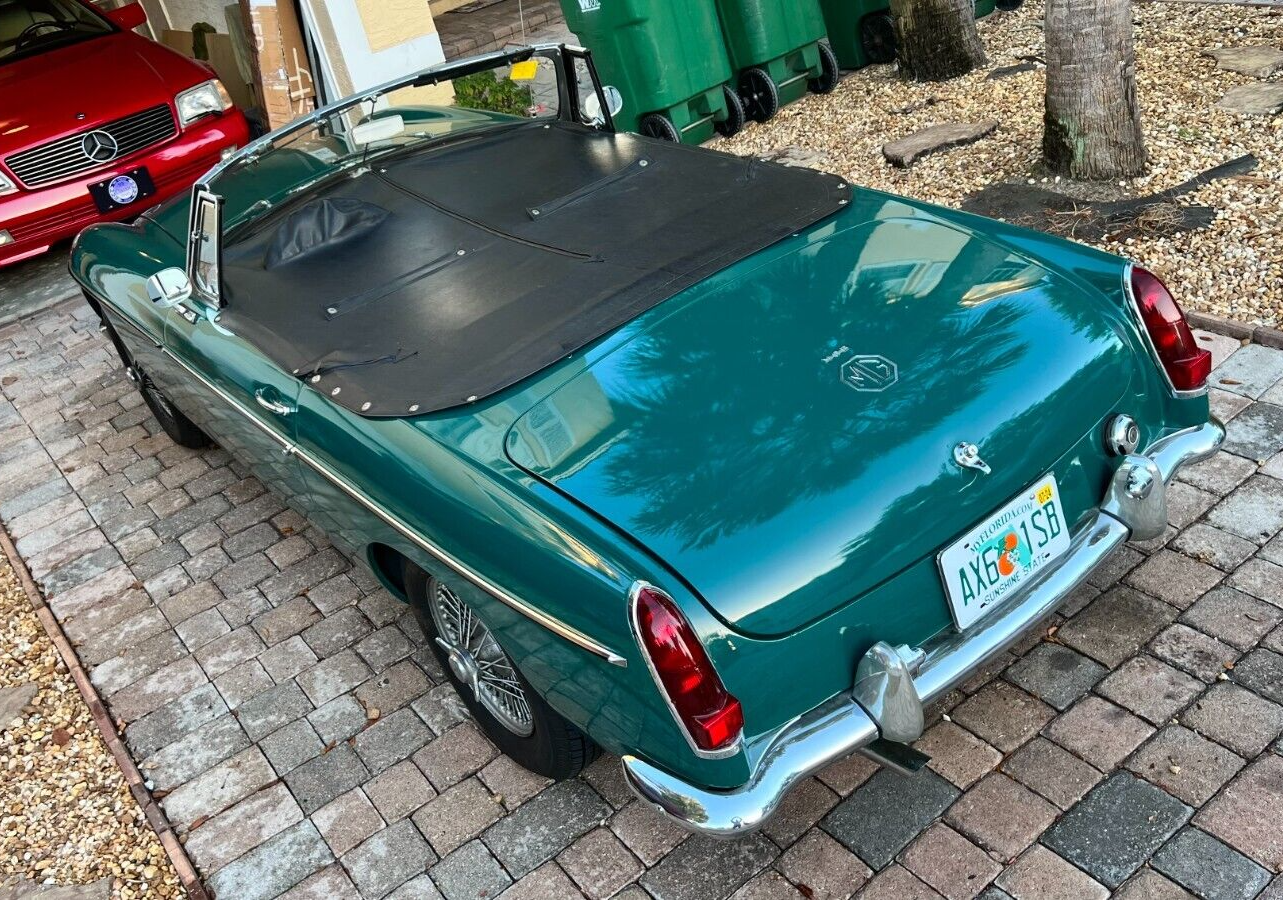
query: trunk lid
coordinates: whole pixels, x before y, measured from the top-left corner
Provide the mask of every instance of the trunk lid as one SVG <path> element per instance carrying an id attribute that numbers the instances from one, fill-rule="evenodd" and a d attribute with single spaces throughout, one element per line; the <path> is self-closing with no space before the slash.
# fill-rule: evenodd
<path id="1" fill-rule="evenodd" d="M 787 633 L 838 608 L 944 546 L 1039 477 L 1098 423 L 1130 385 L 1131 358 L 1104 298 L 975 233 L 933 221 L 888 219 L 793 239 L 725 271 L 668 302 L 673 311 L 529 409 L 511 429 L 506 446 L 513 461 L 609 521 L 673 568 L 725 623 L 744 633 L 768 637 Z M 961 440 L 976 443 L 993 474 L 961 470 L 951 452 Z"/>

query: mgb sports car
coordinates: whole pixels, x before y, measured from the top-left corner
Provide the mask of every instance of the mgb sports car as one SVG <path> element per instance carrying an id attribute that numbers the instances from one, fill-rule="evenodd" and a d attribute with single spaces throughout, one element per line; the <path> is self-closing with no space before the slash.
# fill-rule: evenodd
<path id="1" fill-rule="evenodd" d="M 558 45 L 515 49 L 438 67 L 339 103 L 252 143 L 205 175 L 188 198 L 163 204 L 129 225 L 97 225 L 80 235 L 70 266 L 160 426 L 182 446 L 220 443 L 414 608 L 445 672 L 486 734 L 517 762 L 552 779 L 575 775 L 602 749 L 620 756 L 628 784 L 656 809 L 698 832 L 737 836 L 762 825 L 798 780 L 857 751 L 909 773 L 927 761 L 912 745 L 924 729 L 924 708 L 1036 625 L 1117 547 L 1159 535 L 1166 525 L 1165 485 L 1181 466 L 1213 454 L 1225 436 L 1205 395 L 1210 360 L 1160 279 L 1128 261 L 1037 232 L 857 187 L 836 176 L 615 132 L 619 94 L 599 84 L 586 51 Z"/>

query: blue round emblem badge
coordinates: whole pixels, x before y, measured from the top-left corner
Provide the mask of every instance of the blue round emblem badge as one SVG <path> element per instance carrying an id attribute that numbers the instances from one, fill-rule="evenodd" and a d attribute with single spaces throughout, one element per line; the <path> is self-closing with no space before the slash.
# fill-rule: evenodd
<path id="1" fill-rule="evenodd" d="M 138 197 L 139 189 L 137 182 L 131 177 L 123 175 L 111 180 L 107 187 L 109 196 L 115 203 L 123 205 L 133 202 Z"/>

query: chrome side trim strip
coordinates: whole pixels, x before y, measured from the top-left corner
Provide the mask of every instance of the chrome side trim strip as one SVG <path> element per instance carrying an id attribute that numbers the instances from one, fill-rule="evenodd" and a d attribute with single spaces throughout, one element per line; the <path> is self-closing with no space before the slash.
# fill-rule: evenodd
<path id="1" fill-rule="evenodd" d="M 450 555 L 445 551 L 413 530 L 409 525 L 382 507 L 324 462 L 298 446 L 257 416 L 247 407 L 207 378 L 186 361 L 166 347 L 163 351 L 190 375 L 280 445 L 284 453 L 295 456 L 418 547 L 505 605 L 570 642 L 619 667 L 627 667 L 627 659 L 571 626 L 531 606 Z"/>

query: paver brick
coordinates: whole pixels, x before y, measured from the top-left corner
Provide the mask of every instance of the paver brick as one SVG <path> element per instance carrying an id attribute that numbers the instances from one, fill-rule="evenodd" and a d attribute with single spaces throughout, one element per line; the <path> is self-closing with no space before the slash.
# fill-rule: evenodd
<path id="1" fill-rule="evenodd" d="M 367 725 L 368 718 L 366 712 L 357 700 L 351 694 L 346 694 L 332 700 L 308 714 L 308 719 L 326 746 L 349 739 Z"/>
<path id="2" fill-rule="evenodd" d="M 298 675 L 296 680 L 314 704 L 319 706 L 350 690 L 370 676 L 369 670 L 352 650 L 345 651 L 323 660 Z"/>
<path id="3" fill-rule="evenodd" d="M 410 660 L 405 660 L 394 665 L 360 685 L 355 692 L 358 699 L 367 709 L 378 709 L 385 714 L 402 707 L 424 694 L 431 685 L 421 669 Z"/>
<path id="4" fill-rule="evenodd" d="M 1283 528 L 1283 482 L 1265 476 L 1257 475 L 1248 480 L 1208 513 L 1207 521 L 1214 526 L 1260 544 L 1264 544 Z"/>
<path id="5" fill-rule="evenodd" d="M 1202 684 L 1192 677 L 1148 656 L 1138 656 L 1125 663 L 1102 681 L 1098 688 L 1101 694 L 1155 724 L 1167 721 L 1202 691 Z"/>
<path id="6" fill-rule="evenodd" d="M 215 685 L 231 709 L 235 710 L 248 700 L 272 688 L 274 685 L 270 677 L 256 659 L 249 659 L 214 680 Z"/>
<path id="7" fill-rule="evenodd" d="M 177 661 L 164 666 L 114 694 L 110 699 L 110 706 L 115 716 L 127 722 L 132 722 L 168 703 L 208 680 L 193 658 L 185 657 Z"/>
<path id="8" fill-rule="evenodd" d="M 1283 707 L 1233 683 L 1219 682 L 1207 690 L 1182 716 L 1182 723 L 1245 757 L 1255 757 L 1265 750 L 1283 731 Z"/>
<path id="9" fill-rule="evenodd" d="M 1124 709 L 1099 697 L 1089 696 L 1052 722 L 1045 730 L 1045 734 L 1055 742 L 1103 771 L 1111 770 L 1153 733 L 1154 729 L 1142 720 Z"/>
<path id="10" fill-rule="evenodd" d="M 411 878 L 421 873 L 436 860 L 436 856 L 409 820 L 403 820 L 377 832 L 343 857 L 342 862 L 352 880 L 358 887 L 364 897 L 378 900 Z"/>
<path id="11" fill-rule="evenodd" d="M 764 868 L 776 857 L 778 850 L 762 835 L 751 835 L 739 841 L 723 842 L 697 835 L 688 839 L 642 876 L 639 883 L 657 900 L 722 900 Z"/>
<path id="12" fill-rule="evenodd" d="M 558 857 L 558 862 L 577 885 L 591 900 L 605 900 L 636 879 L 644 870 L 642 865 L 609 829 L 597 828 L 581 837 Z"/>
<path id="13" fill-rule="evenodd" d="M 438 790 L 442 790 L 477 772 L 497 754 L 495 747 L 471 722 L 465 722 L 442 735 L 414 755 L 414 761 Z"/>
<path id="14" fill-rule="evenodd" d="M 1276 607 L 1283 608 L 1283 566 L 1261 559 L 1253 559 L 1243 564 L 1227 579 L 1231 585 L 1239 590 L 1270 603 Z"/>
<path id="15" fill-rule="evenodd" d="M 383 828 L 385 823 L 372 804 L 360 788 L 353 788 L 314 812 L 311 818 L 334 854 L 341 856 Z"/>
<path id="16" fill-rule="evenodd" d="M 377 775 L 394 764 L 410 757 L 432 738 L 431 733 L 414 712 L 407 707 L 387 715 L 356 736 L 354 744 L 356 751 L 373 775 Z"/>
<path id="17" fill-rule="evenodd" d="M 258 741 L 258 745 L 267 757 L 277 774 L 282 776 L 320 755 L 324 748 L 322 742 L 306 719 L 297 719 Z"/>
<path id="18" fill-rule="evenodd" d="M 1254 646 L 1266 634 L 1283 620 L 1283 612 L 1262 601 L 1229 587 L 1219 587 L 1206 595 L 1183 613 L 1181 621 L 1241 650 Z"/>
<path id="19" fill-rule="evenodd" d="M 1178 480 L 1195 486 L 1205 491 L 1222 496 L 1227 494 L 1253 474 L 1256 470 L 1255 462 L 1222 450 L 1206 460 L 1184 467 L 1177 474 Z"/>
<path id="20" fill-rule="evenodd" d="M 1163 729 L 1128 761 L 1127 767 L 1138 775 L 1163 788 L 1189 805 L 1197 807 L 1205 803 L 1244 766 L 1243 760 L 1230 751 L 1179 725 L 1172 725 Z"/>
<path id="21" fill-rule="evenodd" d="M 931 757 L 928 765 L 936 772 L 958 787 L 965 790 L 994 768 L 1002 760 L 1002 754 L 961 727 L 951 722 L 942 721 L 933 726 L 914 744 L 915 748 Z"/>
<path id="22" fill-rule="evenodd" d="M 1152 556 L 1128 576 L 1127 581 L 1132 586 L 1183 610 L 1217 584 L 1225 574 L 1211 566 L 1165 548 Z"/>
<path id="23" fill-rule="evenodd" d="M 1171 547 L 1188 557 L 1214 566 L 1223 571 L 1231 571 L 1259 550 L 1255 543 L 1204 523 L 1197 523 L 1182 531 L 1171 543 Z"/>
<path id="24" fill-rule="evenodd" d="M 194 652 L 220 636 L 227 634 L 231 629 L 220 613 L 216 608 L 210 608 L 201 613 L 186 619 L 173 629 L 189 652 Z"/>
<path id="25" fill-rule="evenodd" d="M 344 743 L 336 746 L 312 760 L 300 766 L 283 777 L 306 814 L 310 815 L 343 793 L 365 782 L 369 777 L 368 770 L 348 745 Z"/>
<path id="26" fill-rule="evenodd" d="M 303 631 L 301 636 L 318 658 L 325 658 L 354 644 L 370 631 L 370 624 L 356 607 L 348 607 L 326 616 Z"/>
<path id="27" fill-rule="evenodd" d="M 495 896 L 513 881 L 481 841 L 474 841 L 457 850 L 433 867 L 430 874 L 441 894 L 447 900 L 469 900 L 473 898 Z"/>
<path id="28" fill-rule="evenodd" d="M 908 777 L 886 770 L 880 770 L 825 817 L 822 827 L 874 869 L 883 867 L 951 804 L 961 794 L 956 788 L 930 770 L 924 769 Z"/>
<path id="29" fill-rule="evenodd" d="M 1177 529 L 1186 527 L 1202 516 L 1219 499 L 1217 495 L 1200 489 L 1190 484 L 1177 481 L 1168 485 L 1166 496 L 1168 508 L 1168 522 Z"/>
<path id="30" fill-rule="evenodd" d="M 380 814 L 387 822 L 392 823 L 411 814 L 436 796 L 436 792 L 418 768 L 410 761 L 402 761 L 392 766 L 365 784 L 363 789 Z"/>
<path id="31" fill-rule="evenodd" d="M 248 852 L 270 838 L 303 819 L 303 813 L 285 786 L 278 782 L 250 795 L 192 830 L 184 841 L 184 848 L 193 861 L 203 872 L 214 872 Z"/>
<path id="32" fill-rule="evenodd" d="M 899 860 L 906 868 L 949 900 L 970 900 L 979 894 L 1003 869 L 986 852 L 942 822 L 931 827 L 903 852 Z"/>
<path id="33" fill-rule="evenodd" d="M 1058 811 L 1053 805 L 1003 774 L 993 772 L 955 802 L 944 817 L 947 822 L 1002 858 L 1012 860 L 1034 841 L 1056 818 Z"/>
<path id="34" fill-rule="evenodd" d="M 1010 752 L 1036 733 L 1055 715 L 1048 705 L 1015 686 L 1002 682 L 994 682 L 952 710 L 951 718 L 1003 752 Z"/>
<path id="35" fill-rule="evenodd" d="M 411 818 L 439 855 L 446 855 L 476 836 L 503 816 L 504 808 L 476 778 L 470 778 L 444 791 L 418 810 Z"/>
<path id="36" fill-rule="evenodd" d="M 264 613 L 253 621 L 253 625 L 265 642 L 270 646 L 302 632 L 311 625 L 320 620 L 320 614 L 306 597 L 300 596 L 286 602 Z"/>
<path id="37" fill-rule="evenodd" d="M 357 889 L 341 866 L 337 864 L 332 864 L 305 879 L 280 896 L 280 900 L 362 900 Z"/>
<path id="38" fill-rule="evenodd" d="M 517 878 L 535 869 L 607 817 L 611 808 L 583 781 L 571 780 L 555 784 L 489 828 L 483 836 L 484 841 L 508 871 Z"/>
<path id="39" fill-rule="evenodd" d="M 312 705 L 298 685 L 292 680 L 267 690 L 246 701 L 235 711 L 240 723 L 252 740 L 259 740 L 294 720 L 312 712 Z"/>
<path id="40" fill-rule="evenodd" d="M 1194 823 L 1276 873 L 1283 868 L 1283 831 L 1278 824 L 1283 820 L 1283 758 L 1267 752 L 1251 763 L 1217 796 L 1198 813 Z"/>
<path id="41" fill-rule="evenodd" d="M 900 865 L 892 864 L 881 870 L 868 884 L 860 896 L 861 900 L 940 900 L 941 895 Z M 991 887 L 979 896 L 984 900 L 1011 900 L 1005 893 Z"/>
<path id="42" fill-rule="evenodd" d="M 1116 900 L 1197 900 L 1194 896 L 1152 868 L 1142 868 L 1112 895 Z"/>
<path id="43" fill-rule="evenodd" d="M 1104 777 L 1098 770 L 1054 743 L 1043 738 L 1036 738 L 1007 759 L 1001 770 L 1061 809 L 1067 809 L 1079 800 Z"/>
<path id="44" fill-rule="evenodd" d="M 141 719 L 128 725 L 124 732 L 126 743 L 137 757 L 145 757 L 178 740 L 207 723 L 214 720 L 228 712 L 227 706 L 211 683 L 205 683 Z"/>
<path id="45" fill-rule="evenodd" d="M 221 869 L 207 880 L 215 896 L 240 900 L 268 900 L 282 893 L 331 862 L 333 857 L 313 824 L 305 820 L 277 834 L 237 860 Z"/>
<path id="46" fill-rule="evenodd" d="M 1175 624 L 1164 631 L 1151 643 L 1149 650 L 1154 656 L 1184 671 L 1205 682 L 1211 682 L 1233 665 L 1240 655 L 1239 651 L 1201 632 L 1182 624 Z"/>
<path id="47" fill-rule="evenodd" d="M 357 652 L 372 670 L 378 673 L 411 655 L 414 651 L 414 646 L 400 629 L 393 625 L 388 625 L 365 637 L 356 644 Z"/>
<path id="48" fill-rule="evenodd" d="M 1111 888 L 1119 886 L 1129 877 L 1191 817 L 1192 809 L 1159 789 L 1127 773 L 1119 772 L 1097 787 L 1053 825 L 1043 839 L 1045 845 Z"/>
<path id="49" fill-rule="evenodd" d="M 156 791 L 168 791 L 188 781 L 249 746 L 249 739 L 233 716 L 224 715 L 196 728 L 188 734 L 169 743 L 145 759 L 139 768 Z"/>
<path id="50" fill-rule="evenodd" d="M 224 673 L 249 660 L 255 659 L 264 648 L 263 643 L 253 629 L 247 626 L 242 626 L 210 642 L 195 653 L 195 657 L 210 678 L 215 679 Z"/>
<path id="51" fill-rule="evenodd" d="M 1186 828 L 1180 832 L 1155 854 L 1153 866 L 1179 884 L 1210 900 L 1252 900 L 1271 880 L 1270 872 L 1218 840 L 1195 828 Z"/>
<path id="52" fill-rule="evenodd" d="M 839 797 L 818 779 L 809 778 L 796 785 L 780 804 L 769 820 L 763 825 L 762 832 L 780 848 L 787 848 L 815 826 L 824 815 L 838 803 Z"/>
<path id="53" fill-rule="evenodd" d="M 1256 461 L 1265 461 L 1283 448 L 1283 407 L 1268 403 L 1255 403 L 1226 425 L 1225 451 Z"/>
<path id="54" fill-rule="evenodd" d="M 1005 677 L 1062 712 L 1094 686 L 1106 672 L 1103 666 L 1067 647 L 1051 643 L 1040 643 L 1028 654 L 1007 669 Z"/>
<path id="55" fill-rule="evenodd" d="M 1109 590 L 1058 630 L 1057 636 L 1060 641 L 1112 668 L 1122 663 L 1177 617 L 1178 612 L 1167 604 L 1126 587 Z"/>
<path id="56" fill-rule="evenodd" d="M 118 655 L 104 661 L 92 669 L 90 679 L 102 696 L 111 696 L 162 668 L 186 658 L 185 648 L 174 633 L 167 630 L 141 640 L 135 646 L 126 646 Z M 146 616 L 149 610 L 144 610 L 138 616 Z M 106 630 L 114 631 L 115 627 Z"/>
<path id="57" fill-rule="evenodd" d="M 1266 649 L 1257 649 L 1245 656 L 1236 666 L 1231 675 L 1234 681 L 1254 691 L 1263 697 L 1277 704 L 1283 704 L 1283 655 Z"/>
<path id="58" fill-rule="evenodd" d="M 257 791 L 275 780 L 275 774 L 258 747 L 250 747 L 172 791 L 160 801 L 169 820 L 181 833 L 189 830 L 201 817 L 212 817 L 243 798 Z"/>
<path id="59" fill-rule="evenodd" d="M 317 662 L 317 657 L 300 636 L 296 635 L 265 650 L 257 658 L 275 682 L 287 681 Z"/>
<path id="60" fill-rule="evenodd" d="M 997 878 L 996 885 L 1015 900 L 1104 900 L 1110 896 L 1110 890 L 1042 845 L 1034 845 Z"/>

